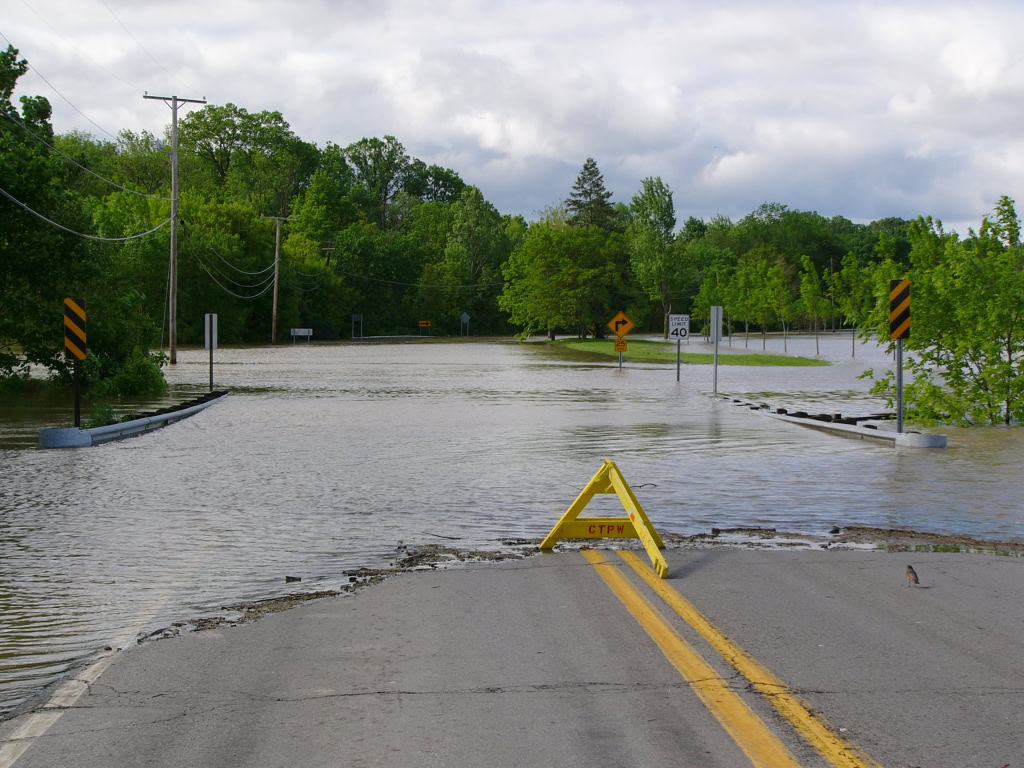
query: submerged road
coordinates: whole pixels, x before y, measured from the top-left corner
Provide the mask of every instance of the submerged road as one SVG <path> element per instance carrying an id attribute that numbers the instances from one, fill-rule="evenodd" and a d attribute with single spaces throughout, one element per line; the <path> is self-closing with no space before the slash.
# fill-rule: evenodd
<path id="1" fill-rule="evenodd" d="M 63 686 L 49 705 L 0 724 L 0 768 L 199 766 L 206 768 L 285 766 L 518 766 L 723 766 L 801 766 L 998 768 L 1024 765 L 1024 562 L 1016 558 L 960 554 L 722 550 L 668 550 L 669 579 L 654 579 L 643 553 L 592 550 L 546 555 L 501 564 L 403 574 L 346 597 L 315 601 L 247 625 L 205 631 L 129 649 Z M 903 575 L 907 563 L 914 563 L 922 585 L 909 588 Z"/>

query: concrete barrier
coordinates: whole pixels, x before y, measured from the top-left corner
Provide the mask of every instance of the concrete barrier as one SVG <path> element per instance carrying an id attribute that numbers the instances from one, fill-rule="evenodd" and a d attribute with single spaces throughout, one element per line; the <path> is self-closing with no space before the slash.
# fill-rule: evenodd
<path id="1" fill-rule="evenodd" d="M 93 428 L 48 428 L 40 429 L 40 447 L 45 448 L 61 448 L 90 446 L 138 435 L 149 432 L 193 415 L 226 397 L 229 393 L 225 391 L 216 396 L 185 407 L 138 418 L 129 421 Z"/>
<path id="2" fill-rule="evenodd" d="M 784 408 L 779 408 L 774 411 L 769 405 L 749 403 L 735 398 L 729 398 L 734 405 L 756 411 L 775 419 L 851 438 L 865 439 L 883 442 L 895 447 L 908 448 L 947 448 L 947 436 L 933 433 L 907 432 L 899 434 L 894 431 L 881 430 L 874 424 L 859 423 L 868 420 L 891 420 L 892 415 L 888 413 L 871 415 L 866 417 L 842 417 L 842 413 L 812 415 L 804 411 L 789 412 Z"/>
<path id="3" fill-rule="evenodd" d="M 947 444 L 947 436 L 939 434 L 908 432 L 899 434 L 894 431 L 879 430 L 875 425 L 848 424 L 843 422 L 818 420 L 810 417 L 800 418 L 784 414 L 774 413 L 764 409 L 764 413 L 772 418 L 846 437 L 881 441 L 897 447 L 920 448 L 945 448 Z"/>
<path id="4" fill-rule="evenodd" d="M 908 432 L 897 435 L 895 443 L 897 447 L 926 448 L 945 448 L 947 445 L 947 436 L 939 434 Z"/>

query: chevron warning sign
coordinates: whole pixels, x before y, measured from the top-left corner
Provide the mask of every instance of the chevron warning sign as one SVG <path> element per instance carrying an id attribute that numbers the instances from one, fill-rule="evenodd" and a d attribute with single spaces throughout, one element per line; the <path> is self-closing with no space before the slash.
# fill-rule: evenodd
<path id="1" fill-rule="evenodd" d="M 911 321 L 910 308 L 911 301 L 910 288 L 910 279 L 890 280 L 890 340 L 897 340 L 909 338 Z"/>
<path id="2" fill-rule="evenodd" d="M 84 360 L 86 356 L 86 308 L 85 300 L 80 298 L 64 298 L 64 317 L 65 351 L 67 357 Z"/>

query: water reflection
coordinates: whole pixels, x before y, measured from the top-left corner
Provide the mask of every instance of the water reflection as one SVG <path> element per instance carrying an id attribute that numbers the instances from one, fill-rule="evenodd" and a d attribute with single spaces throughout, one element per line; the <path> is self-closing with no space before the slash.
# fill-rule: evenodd
<path id="1" fill-rule="evenodd" d="M 847 522 L 999 537 L 1024 536 L 1019 430 L 950 430 L 950 448 L 943 452 L 902 452 L 776 422 L 756 413 L 708 398 L 710 367 L 684 365 L 680 384 L 672 366 L 569 362 L 541 347 L 508 343 L 414 344 L 304 345 L 219 351 L 217 382 L 235 394 L 199 415 L 147 436 L 84 450 L 38 451 L 36 430 L 69 418 L 69 408 L 59 402 L 0 401 L 0 609 L 0 708 L 8 709 L 124 629 L 154 628 L 234 602 L 285 592 L 284 574 L 303 575 L 303 588 L 337 584 L 348 567 L 388 563 L 397 543 L 434 543 L 434 535 L 455 537 L 465 546 L 491 546 L 504 537 L 542 537 L 606 456 L 616 460 L 661 530 L 688 533 L 716 526 L 767 525 L 813 532 Z M 883 406 L 855 376 L 867 365 L 886 366 L 885 353 L 859 347 L 857 363 L 848 361 L 848 338 L 821 347 L 837 364 L 824 368 L 722 368 L 719 388 L 749 399 L 811 410 L 870 413 Z M 173 400 L 204 390 L 207 373 L 204 353 L 185 349 L 170 375 Z"/>

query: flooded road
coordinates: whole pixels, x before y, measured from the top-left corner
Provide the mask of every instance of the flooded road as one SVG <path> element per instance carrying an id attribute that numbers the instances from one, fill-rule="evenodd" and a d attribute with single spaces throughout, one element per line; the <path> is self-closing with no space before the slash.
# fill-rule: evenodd
<path id="1" fill-rule="evenodd" d="M 679 384 L 673 366 L 575 362 L 566 361 L 539 343 L 370 343 L 219 350 L 215 385 L 234 394 L 195 417 L 139 438 L 86 449 L 39 451 L 37 429 L 69 419 L 69 403 L 6 400 L 0 406 L 0 709 L 6 712 L 113 637 L 219 610 L 222 605 L 294 591 L 283 576 L 298 574 L 307 590 L 337 586 L 347 568 L 390 564 L 399 543 L 494 548 L 504 539 L 545 535 L 606 456 L 616 461 L 660 531 L 692 534 L 716 526 L 766 525 L 788 530 L 826 532 L 833 524 L 907 528 L 997 538 L 1024 538 L 1023 438 L 1019 429 L 943 429 L 950 439 L 946 451 L 900 451 L 785 424 L 710 397 L 711 367 L 684 366 Z M 890 364 L 880 349 L 861 345 L 853 362 L 848 338 L 822 340 L 822 354 L 837 363 L 822 368 L 720 368 L 718 390 L 774 405 L 867 414 L 885 407 L 856 376 L 866 367 Z M 174 401 L 206 389 L 206 353 L 185 350 L 168 376 Z M 789 340 L 789 354 L 814 354 L 814 339 Z M 614 498 L 595 500 L 595 514 L 615 514 Z M 781 351 L 782 339 L 771 339 L 768 351 Z M 730 353 L 742 353 L 742 336 Z M 697 341 L 687 351 L 705 351 Z"/>

